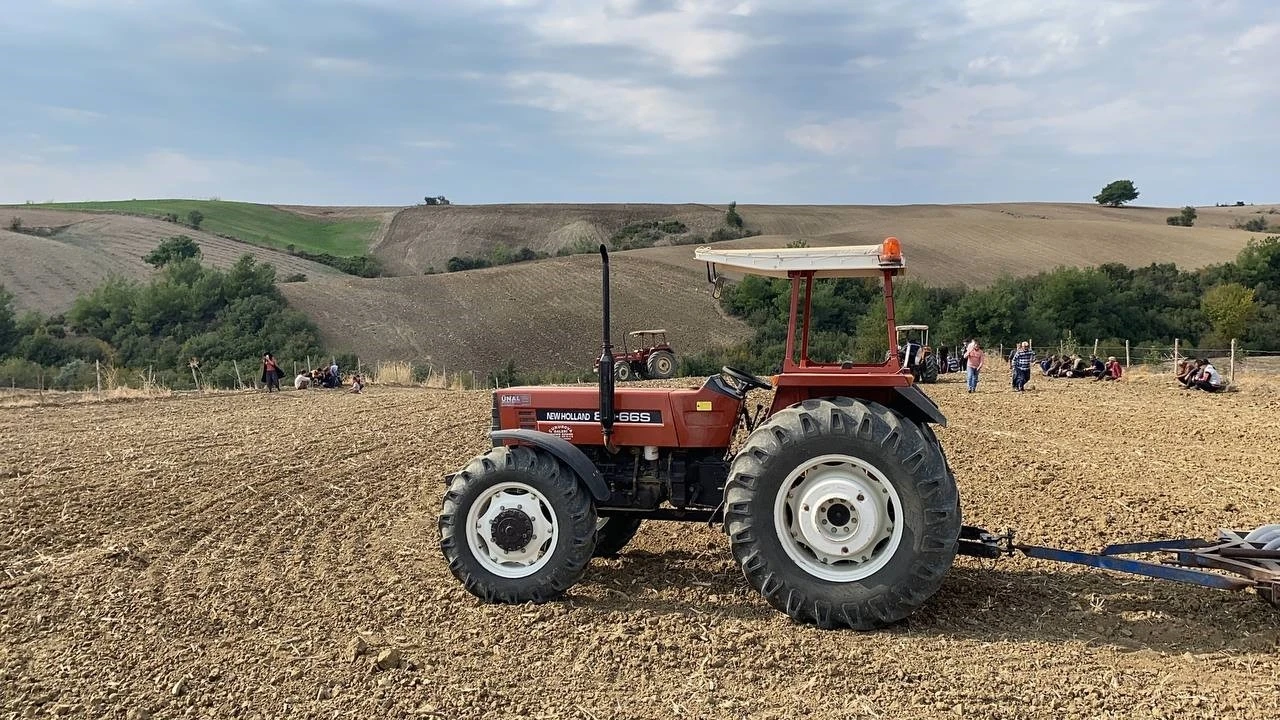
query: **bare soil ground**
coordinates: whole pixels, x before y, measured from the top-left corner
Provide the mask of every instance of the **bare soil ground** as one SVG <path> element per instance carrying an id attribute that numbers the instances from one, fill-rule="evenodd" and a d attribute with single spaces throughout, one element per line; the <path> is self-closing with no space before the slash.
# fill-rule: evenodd
<path id="1" fill-rule="evenodd" d="M 49 237 L 29 235 L 0 230 L 0 283 L 15 294 L 15 304 L 19 309 L 53 313 L 67 310 L 78 295 L 91 290 L 112 274 L 137 279 L 145 279 L 154 270 L 141 259 L 167 237 L 184 234 L 196 239 L 207 262 L 220 267 L 230 266 L 246 252 L 275 266 L 279 277 L 301 272 L 310 279 L 341 274 L 336 270 L 325 265 L 158 220 L 128 216 L 23 208 L 19 213 L 27 227 L 66 228 Z"/>
<path id="2" fill-rule="evenodd" d="M 519 369 L 579 370 L 588 376 L 600 349 L 601 280 L 599 256 L 579 255 L 474 271 L 418 277 L 364 279 L 348 277 L 280 286 L 290 303 L 318 322 L 326 347 L 357 353 L 367 362 L 401 360 L 431 363 L 436 369 L 488 371 L 504 366 L 510 358 Z M 623 254 L 611 264 L 613 340 L 620 345 L 625 331 L 666 327 L 677 353 L 688 353 L 749 338 L 751 332 L 742 321 L 725 317 L 712 297 L 701 264 L 674 265 L 662 256 L 649 260 L 644 251 Z"/>
<path id="3" fill-rule="evenodd" d="M 13 717 L 319 717 L 1080 718 L 1113 717 L 1273 718 L 1280 710 L 1280 614 L 1250 595 L 1200 589 L 1028 560 L 958 560 L 939 594 L 902 626 L 876 633 L 828 632 L 793 624 L 749 590 L 720 532 L 697 525 L 650 523 L 620 559 L 596 561 L 565 600 L 541 606 L 484 606 L 458 586 L 439 556 L 435 519 L 443 489 L 439 479 L 485 448 L 490 401 L 484 393 L 373 388 L 361 396 L 313 391 L 0 410 L 0 707 Z M 1016 528 L 1022 541 L 1097 550 L 1105 542 L 1212 533 L 1219 526 L 1251 526 L 1280 518 L 1280 488 L 1270 471 L 1280 439 L 1280 385 L 1251 377 L 1240 392 L 1216 396 L 1178 391 L 1166 378 L 1133 378 L 1117 385 L 1037 380 L 1023 396 L 1008 391 L 1004 375 L 990 371 L 974 396 L 952 375 L 930 389 L 952 422 L 940 435 L 961 483 L 966 522 Z M 399 668 L 376 670 L 374 660 L 387 649 L 402 654 Z"/>

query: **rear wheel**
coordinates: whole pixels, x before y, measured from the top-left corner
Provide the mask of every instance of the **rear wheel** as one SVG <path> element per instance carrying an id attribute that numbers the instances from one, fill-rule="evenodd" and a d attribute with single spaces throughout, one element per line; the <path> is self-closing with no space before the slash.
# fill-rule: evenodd
<path id="1" fill-rule="evenodd" d="M 615 363 L 614 370 L 616 381 L 625 382 L 631 379 L 633 375 L 631 366 L 629 361 L 619 361 Z"/>
<path id="2" fill-rule="evenodd" d="M 489 602 L 542 602 L 558 596 L 580 579 L 595 548 L 596 514 L 590 498 L 574 474 L 549 453 L 534 448 L 500 446 L 476 458 L 454 478 L 445 496 L 439 520 L 442 551 L 452 572 L 471 593 Z"/>
<path id="3" fill-rule="evenodd" d="M 654 352 L 649 355 L 646 362 L 647 373 L 650 378 L 667 379 L 673 377 L 675 373 L 675 357 L 672 352 L 665 350 L 660 350 Z"/>
<path id="4" fill-rule="evenodd" d="M 632 539 L 638 530 L 642 522 L 641 518 L 615 517 L 600 518 L 597 524 L 597 536 L 594 557 L 613 557 L 619 554 L 622 550 Z"/>
<path id="5" fill-rule="evenodd" d="M 920 427 L 879 404 L 844 398 L 810 400 L 778 412 L 753 432 L 733 462 L 726 490 L 726 525 L 733 552 L 750 584 L 774 607 L 797 620 L 825 627 L 880 628 L 905 618 L 936 592 L 955 557 L 961 524 L 956 487 L 940 447 Z"/>

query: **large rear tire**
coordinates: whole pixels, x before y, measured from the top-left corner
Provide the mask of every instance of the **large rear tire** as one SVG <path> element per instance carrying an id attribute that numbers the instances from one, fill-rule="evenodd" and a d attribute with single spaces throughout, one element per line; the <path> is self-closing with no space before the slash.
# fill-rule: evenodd
<path id="1" fill-rule="evenodd" d="M 647 374 L 650 378 L 663 379 L 668 379 L 674 376 L 676 366 L 674 353 L 666 350 L 659 350 L 650 354 L 646 360 Z"/>
<path id="2" fill-rule="evenodd" d="M 809 400 L 778 412 L 753 432 L 733 461 L 726 489 L 726 527 L 734 554 L 750 584 L 775 608 L 796 620 L 827 628 L 843 626 L 861 630 L 881 628 L 906 618 L 937 591 L 956 554 L 961 524 L 957 489 L 943 453 L 932 434 L 880 404 L 844 398 Z"/>
<path id="3" fill-rule="evenodd" d="M 643 521 L 639 518 L 622 517 L 614 516 L 605 518 L 600 518 L 597 524 L 597 536 L 594 557 L 616 557 L 632 539 Z"/>
<path id="4" fill-rule="evenodd" d="M 453 480 L 446 493 L 439 518 L 441 548 L 450 569 L 468 591 L 488 602 L 544 602 L 560 595 L 580 579 L 595 549 L 597 515 L 590 497 L 573 472 L 544 450 L 519 446 L 499 446 L 475 458 Z"/>

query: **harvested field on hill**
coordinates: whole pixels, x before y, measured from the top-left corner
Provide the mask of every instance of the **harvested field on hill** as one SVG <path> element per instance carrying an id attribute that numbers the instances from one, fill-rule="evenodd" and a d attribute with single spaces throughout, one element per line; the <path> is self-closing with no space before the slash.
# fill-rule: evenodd
<path id="1" fill-rule="evenodd" d="M 363 396 L 313 391 L 0 410 L 0 638 L 0 708 L 14 716 L 121 717 L 357 717 L 1044 718 L 1141 717 L 1272 718 L 1280 711 L 1280 615 L 1250 595 L 1199 589 L 1017 558 L 992 563 L 960 558 L 936 598 L 900 627 L 875 633 L 827 632 L 793 624 L 749 590 L 720 533 L 705 526 L 650 522 L 618 560 L 596 560 L 565 600 L 541 606 L 484 606 L 459 587 L 440 558 L 435 521 L 443 489 L 440 478 L 485 448 L 490 400 L 485 393 L 371 388 Z M 1221 525 L 1251 526 L 1280 518 L 1280 488 L 1266 471 L 1280 442 L 1280 387 L 1251 379 L 1239 393 L 1216 396 L 1178 391 L 1165 379 L 1134 378 L 1119 384 L 1035 380 L 1033 392 L 1015 396 L 999 373 L 988 372 L 977 395 L 966 394 L 954 375 L 930 390 L 952 422 L 940 435 L 960 481 L 966 521 L 997 529 L 1014 525 L 1023 541 L 1095 550 L 1108 541 L 1211 533 Z M 387 649 L 401 653 L 400 667 L 377 671 L 373 660 Z M 316 446 L 316 431 L 339 441 Z"/>
<path id="2" fill-rule="evenodd" d="M 1170 227 L 1164 221 L 1175 209 L 1142 207 L 1107 208 L 1088 204 L 1042 203 L 1004 204 L 870 206 L 795 206 L 743 205 L 738 207 L 748 226 L 774 238 L 733 241 L 733 245 L 758 247 L 805 237 L 813 245 L 873 244 L 892 234 L 902 239 L 913 276 L 934 284 L 986 285 L 1003 273 L 1023 276 L 1060 265 L 1081 266 L 1117 261 L 1134 267 L 1156 262 L 1172 262 L 1187 269 L 1232 259 L 1254 234 L 1230 228 L 1236 220 L 1261 215 L 1280 225 L 1280 215 L 1266 215 L 1272 206 L 1233 208 L 1201 208 L 1195 228 Z M 704 235 L 723 221 L 725 207 L 708 205 L 489 205 L 409 208 L 399 213 L 375 253 L 397 271 L 420 273 L 431 267 L 441 271 L 451 255 L 485 256 L 498 244 L 554 253 L 580 239 L 594 243 L 605 241 L 626 223 L 651 219 L 678 219 Z M 692 249 L 679 246 L 659 249 L 692 259 Z"/>
<path id="3" fill-rule="evenodd" d="M 600 351 L 601 303 L 600 259 L 595 255 L 581 255 L 475 271 L 428 276 L 367 279 L 345 278 L 280 286 L 291 304 L 318 321 L 326 347 L 361 355 L 365 361 L 408 360 L 431 363 L 437 369 L 490 371 L 514 360 L 518 369 L 580 370 L 588 376 Z M 633 253 L 620 253 L 612 263 L 613 339 L 620 349 L 625 331 L 665 327 L 679 354 L 747 339 L 751 335 L 745 323 L 722 315 L 698 262 L 675 267 L 664 260 L 635 262 Z"/>
<path id="4" fill-rule="evenodd" d="M 17 213 L 27 227 L 65 228 L 49 238 L 0 230 L 0 283 L 14 293 L 16 308 L 47 313 L 62 312 L 69 308 L 77 295 L 91 290 L 112 274 L 137 279 L 147 278 L 154 269 L 141 259 L 166 238 L 181 234 L 189 235 L 200 245 L 205 261 L 220 268 L 230 266 L 245 253 L 253 254 L 259 261 L 274 264 L 279 278 L 295 273 L 304 273 L 309 279 L 341 274 L 336 270 L 321 264 L 162 221 L 123 215 L 97 215 L 77 212 L 21 208 Z"/>

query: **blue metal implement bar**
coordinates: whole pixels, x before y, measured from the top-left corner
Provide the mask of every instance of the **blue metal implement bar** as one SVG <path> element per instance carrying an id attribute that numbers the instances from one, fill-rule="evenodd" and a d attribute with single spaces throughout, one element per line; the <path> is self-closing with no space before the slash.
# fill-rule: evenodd
<path id="1" fill-rule="evenodd" d="M 1255 582 L 1247 579 L 1235 578 L 1203 571 L 1118 557 L 1106 554 L 1096 554 L 1060 549 L 1019 544 L 1013 547 L 1031 557 L 1048 560 L 1066 562 L 1178 582 L 1226 590 L 1241 590 L 1254 586 Z M 1169 549 L 1168 545 L 1162 543 L 1160 549 Z"/>
<path id="2" fill-rule="evenodd" d="M 1217 543 L 1200 538 L 1183 538 L 1177 539 L 1141 542 L 1108 545 L 1100 551 L 1100 555 L 1120 555 L 1136 553 L 1145 553 L 1209 547 Z"/>

